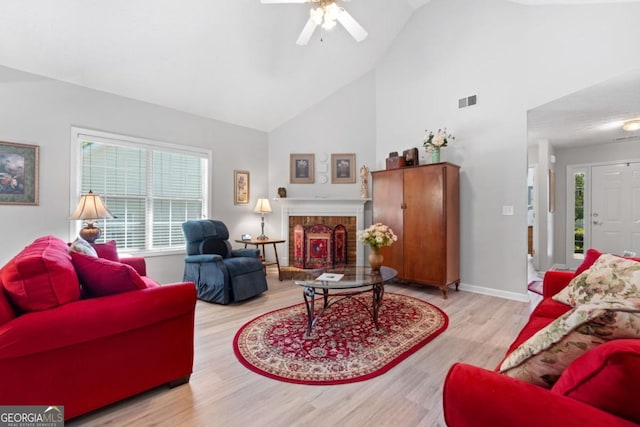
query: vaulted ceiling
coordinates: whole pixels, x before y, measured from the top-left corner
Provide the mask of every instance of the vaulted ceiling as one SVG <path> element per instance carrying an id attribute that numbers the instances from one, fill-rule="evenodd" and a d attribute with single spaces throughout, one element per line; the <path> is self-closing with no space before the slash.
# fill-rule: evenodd
<path id="1" fill-rule="evenodd" d="M 315 34 L 306 47 L 294 44 L 309 15 L 309 4 L 261 4 L 259 0 L 55 0 L 1 0 L 0 5 L 0 64 L 5 66 L 199 115 L 265 131 L 275 128 L 372 69 L 416 10 L 432 0 L 353 0 L 343 5 L 368 32 L 370 37 L 357 44 L 340 25 L 328 34 Z M 592 3 L 597 1 L 543 0 L 513 0 L 521 4 Z"/>

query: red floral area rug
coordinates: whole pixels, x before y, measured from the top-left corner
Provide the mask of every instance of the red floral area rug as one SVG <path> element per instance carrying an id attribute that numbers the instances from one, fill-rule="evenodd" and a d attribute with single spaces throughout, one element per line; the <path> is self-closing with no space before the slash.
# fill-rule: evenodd
<path id="1" fill-rule="evenodd" d="M 539 280 L 533 280 L 535 281 L 531 281 L 528 285 L 528 290 L 534 293 L 541 295 L 543 295 L 543 288 L 542 286 L 543 282 Z"/>
<path id="2" fill-rule="evenodd" d="M 304 303 L 266 313 L 247 323 L 236 334 L 233 344 L 235 353 L 240 362 L 253 371 L 273 379 L 300 384 L 319 385 L 342 384 L 366 380 L 384 373 L 429 342 L 445 330 L 448 324 L 448 317 L 442 310 L 422 300 L 399 294 L 385 293 L 379 315 L 380 330 L 376 330 L 371 316 L 363 305 L 353 299 L 358 298 L 368 307 L 371 303 L 371 294 L 367 293 L 337 302 L 329 307 L 318 319 L 309 338 L 304 338 L 307 326 L 307 313 Z M 323 304 L 321 298 L 316 300 L 316 309 Z"/>

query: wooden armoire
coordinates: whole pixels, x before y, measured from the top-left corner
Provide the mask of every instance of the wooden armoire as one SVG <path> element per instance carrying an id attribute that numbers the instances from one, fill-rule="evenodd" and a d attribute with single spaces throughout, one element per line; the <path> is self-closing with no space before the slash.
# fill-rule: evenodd
<path id="1" fill-rule="evenodd" d="M 420 284 L 438 286 L 446 299 L 449 286 L 454 283 L 457 291 L 460 280 L 459 267 L 460 239 L 459 225 L 459 166 L 445 162 L 372 172 L 373 223 L 380 222 L 390 226 L 399 239 L 394 244 L 382 248 L 385 266 L 392 267 L 398 271 L 397 279 Z"/>

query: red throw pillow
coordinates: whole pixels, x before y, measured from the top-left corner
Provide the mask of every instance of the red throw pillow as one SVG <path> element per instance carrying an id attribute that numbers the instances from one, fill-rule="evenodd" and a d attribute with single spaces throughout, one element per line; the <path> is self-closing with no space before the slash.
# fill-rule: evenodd
<path id="1" fill-rule="evenodd" d="M 132 266 L 100 258 L 96 258 L 83 254 L 71 252 L 72 260 L 86 296 L 91 297 L 97 297 L 117 294 L 134 290 L 143 289 L 147 287 L 145 283 Z"/>
<path id="2" fill-rule="evenodd" d="M 105 243 L 92 243 L 91 245 L 95 250 L 99 258 L 101 258 L 116 262 L 120 262 L 120 260 L 117 249 L 117 244 L 115 240 L 110 241 Z"/>
<path id="3" fill-rule="evenodd" d="M 565 370 L 551 390 L 556 393 L 566 396 L 627 419 L 636 423 L 640 423 L 640 407 L 637 403 L 637 392 L 640 381 L 640 341 L 636 339 L 620 339 L 605 343 L 589 351 L 577 359 Z"/>
<path id="4" fill-rule="evenodd" d="M 584 259 L 580 266 L 576 270 L 573 277 L 576 277 L 583 272 L 589 268 L 595 263 L 602 253 L 594 249 L 588 249 Z"/>
<path id="5" fill-rule="evenodd" d="M 76 300 L 80 299 L 80 290 L 77 276 L 71 262 L 71 258 L 67 250 L 67 243 L 53 236 L 46 236 L 35 240 L 6 264 L 2 271 L 2 278 L 7 296 L 14 306 L 21 312 L 39 311 L 55 307 Z"/>
<path id="6" fill-rule="evenodd" d="M 15 313 L 8 300 L 6 296 L 1 283 L 0 284 L 0 325 L 4 324 L 16 317 L 15 316 Z"/>

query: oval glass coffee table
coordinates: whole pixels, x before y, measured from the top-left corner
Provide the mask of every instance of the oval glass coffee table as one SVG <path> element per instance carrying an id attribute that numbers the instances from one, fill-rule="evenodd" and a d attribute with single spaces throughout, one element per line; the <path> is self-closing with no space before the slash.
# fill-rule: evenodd
<path id="1" fill-rule="evenodd" d="M 382 266 L 379 271 L 373 271 L 368 267 L 350 266 L 337 268 L 305 270 L 300 280 L 294 280 L 295 284 L 304 287 L 303 295 L 307 311 L 308 321 L 307 331 L 304 337 L 309 337 L 313 327 L 321 315 L 327 308 L 336 303 L 367 292 L 372 292 L 372 305 L 368 306 L 359 299 L 353 299 L 366 308 L 373 320 L 376 330 L 379 330 L 378 315 L 384 294 L 384 284 L 397 276 L 397 270 Z M 316 314 L 315 309 L 315 298 L 318 290 L 322 290 L 323 300 L 323 306 Z"/>

